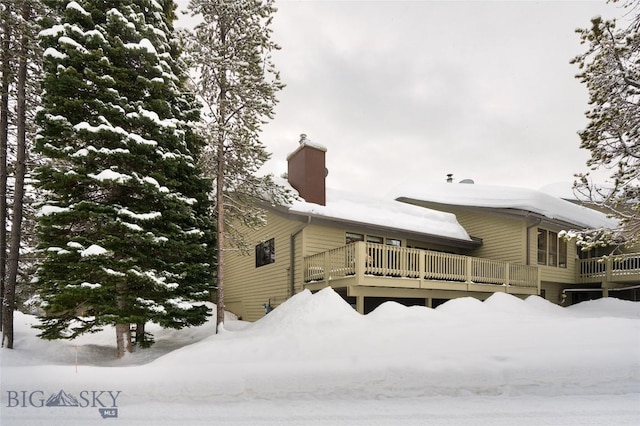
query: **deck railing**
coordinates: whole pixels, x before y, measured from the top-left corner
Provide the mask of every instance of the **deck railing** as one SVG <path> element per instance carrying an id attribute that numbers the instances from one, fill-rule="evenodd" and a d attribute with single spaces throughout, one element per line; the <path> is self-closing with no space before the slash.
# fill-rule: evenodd
<path id="1" fill-rule="evenodd" d="M 305 282 L 342 279 L 351 276 L 382 276 L 392 278 L 406 278 L 422 280 L 460 282 L 515 286 L 522 287 L 535 287 L 539 286 L 538 268 L 533 266 L 447 253 L 364 242 L 357 242 L 352 244 L 310 256 L 304 259 Z"/>
<path id="2" fill-rule="evenodd" d="M 582 283 L 628 281 L 640 280 L 640 252 L 634 254 L 614 255 L 604 257 L 578 260 L 576 270 L 578 282 Z"/>

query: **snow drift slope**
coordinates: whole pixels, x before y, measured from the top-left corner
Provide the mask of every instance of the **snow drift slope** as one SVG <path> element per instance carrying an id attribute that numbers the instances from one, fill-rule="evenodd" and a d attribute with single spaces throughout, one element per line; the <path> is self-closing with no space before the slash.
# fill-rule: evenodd
<path id="1" fill-rule="evenodd" d="M 159 346 L 167 345 L 164 339 L 181 339 L 181 344 L 191 343 L 154 360 L 141 358 L 139 354 L 106 365 L 104 344 L 92 345 L 90 336 L 86 336 L 78 348 L 80 354 L 90 346 L 92 357 L 86 355 L 76 374 L 72 374 L 72 358 L 64 365 L 59 357 L 49 364 L 29 351 L 30 344 L 40 352 L 44 345 L 68 349 L 70 343 L 37 341 L 30 330 L 19 327 L 21 359 L 2 351 L 2 388 L 50 385 L 59 389 L 67 382 L 76 387 L 99 385 L 103 388 L 123 390 L 123 404 L 186 403 L 256 399 L 263 400 L 337 398 L 357 399 L 400 398 L 435 396 L 536 396 L 615 395 L 640 393 L 640 303 L 604 299 L 570 308 L 561 308 L 537 297 L 531 297 L 524 301 L 505 294 L 495 294 L 484 302 L 469 298 L 453 300 L 435 309 L 386 303 L 367 316 L 360 316 L 330 288 L 314 294 L 305 291 L 290 299 L 260 321 L 241 327 L 233 321 L 227 322 L 227 331 L 214 336 L 212 326 L 156 333 Z"/>
<path id="2" fill-rule="evenodd" d="M 483 303 L 471 298 L 453 300 L 435 309 L 386 303 L 368 316 L 359 316 L 330 288 L 313 295 L 306 291 L 289 300 L 263 319 L 241 331 L 214 337 L 165 356 L 145 367 L 150 369 L 181 365 L 210 365 L 216 372 L 209 380 L 218 383 L 221 394 L 229 385 L 241 392 L 269 397 L 281 397 L 293 394 L 374 397 L 481 394 L 485 395 L 626 393 L 640 391 L 640 322 L 638 318 L 640 304 L 611 299 L 591 303 L 615 314 L 603 316 L 601 309 L 563 309 L 535 296 L 523 301 L 505 294 L 495 294 Z M 237 377 L 243 377 L 242 389 L 238 389 Z"/>

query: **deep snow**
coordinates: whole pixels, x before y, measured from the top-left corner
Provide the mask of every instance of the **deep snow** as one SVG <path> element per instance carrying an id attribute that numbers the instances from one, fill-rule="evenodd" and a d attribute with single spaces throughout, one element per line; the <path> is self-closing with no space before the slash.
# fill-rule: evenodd
<path id="1" fill-rule="evenodd" d="M 562 308 L 535 296 L 522 300 L 499 292 L 483 302 L 468 297 L 450 301 L 435 309 L 403 306 L 389 301 L 367 316 L 360 316 L 330 288 L 317 293 L 301 292 L 256 323 L 250 324 L 229 318 L 221 335 L 211 335 L 213 324 L 178 331 L 155 328 L 156 345 L 114 361 L 113 330 L 83 336 L 73 342 L 59 341 L 39 341 L 30 327 L 35 318 L 16 312 L 16 350 L 0 350 L 2 371 L 1 425 L 151 424 L 312 425 L 419 425 L 609 425 L 640 424 L 640 303 L 607 298 Z M 62 391 L 78 399 L 80 407 L 37 407 Z"/>

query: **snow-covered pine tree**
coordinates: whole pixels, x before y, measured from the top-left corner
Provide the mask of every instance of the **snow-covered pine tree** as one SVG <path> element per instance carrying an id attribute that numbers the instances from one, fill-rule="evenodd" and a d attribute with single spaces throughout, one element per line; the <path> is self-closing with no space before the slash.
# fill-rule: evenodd
<path id="1" fill-rule="evenodd" d="M 193 70 L 195 91 L 204 106 L 203 117 L 204 123 L 200 130 L 208 145 L 205 164 L 215 178 L 215 212 L 217 227 L 217 252 L 216 289 L 217 315 L 216 330 L 224 321 L 224 254 L 226 245 L 247 248 L 238 224 L 253 227 L 263 224 L 263 211 L 257 207 L 256 200 L 279 202 L 289 196 L 283 188 L 276 185 L 271 176 L 258 176 L 257 172 L 270 156 L 259 138 L 261 126 L 273 117 L 277 93 L 283 86 L 271 58 L 271 53 L 279 48 L 271 39 L 271 22 L 276 10 L 272 0 L 191 0 L 188 9 L 192 16 L 201 15 L 202 21 L 195 28 L 187 45 L 187 53 Z"/>
<path id="2" fill-rule="evenodd" d="M 40 248 L 45 258 L 38 271 L 39 286 L 44 308 L 40 336 L 47 339 L 72 338 L 82 333 L 96 331 L 107 325 L 115 325 L 118 356 L 131 349 L 130 325 L 154 322 L 164 327 L 177 328 L 205 323 L 209 310 L 204 303 L 209 297 L 210 265 L 214 234 L 208 214 L 208 190 L 211 184 L 203 178 L 197 165 L 203 143 L 191 130 L 191 123 L 199 119 L 199 110 L 192 96 L 184 90 L 185 72 L 173 34 L 174 4 L 172 0 L 46 0 L 58 13 L 59 21 L 46 21 L 40 34 L 43 45 L 45 69 L 43 107 L 38 116 L 41 127 L 36 149 L 49 159 L 47 164 L 37 169 L 38 185 L 46 191 L 46 202 L 39 211 Z"/>
<path id="3" fill-rule="evenodd" d="M 620 1 L 628 10 L 627 15 L 632 18 L 631 23 L 618 27 L 616 21 L 605 20 L 600 17 L 593 17 L 590 28 L 576 30 L 580 35 L 582 43 L 588 46 L 587 51 L 575 57 L 571 62 L 578 65 L 580 71 L 576 78 L 586 85 L 589 92 L 589 109 L 585 115 L 589 121 L 586 128 L 580 132 L 581 147 L 590 151 L 591 157 L 586 164 L 593 170 L 606 170 L 610 172 L 610 178 L 606 185 L 594 185 L 588 173 L 578 174 L 575 189 L 591 202 L 621 221 L 621 228 L 614 230 L 598 230 L 576 233 L 580 245 L 587 249 L 593 246 L 606 245 L 632 244 L 640 242 L 640 4 L 635 1 Z"/>

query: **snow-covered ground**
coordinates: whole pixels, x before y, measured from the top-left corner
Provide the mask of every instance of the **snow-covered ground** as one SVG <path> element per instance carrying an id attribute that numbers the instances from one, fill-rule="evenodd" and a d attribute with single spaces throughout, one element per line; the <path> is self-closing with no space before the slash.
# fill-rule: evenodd
<path id="1" fill-rule="evenodd" d="M 212 336 L 213 324 L 178 331 L 154 329 L 156 345 L 114 361 L 114 334 L 112 329 L 70 341 L 41 342 L 30 327 L 36 319 L 17 312 L 15 350 L 1 350 L 1 425 L 17 425 L 363 425 L 640 425 L 640 303 L 609 298 L 561 308 L 535 296 L 524 301 L 505 294 L 495 294 L 484 302 L 469 298 L 456 299 L 434 309 L 386 303 L 367 316 L 360 316 L 330 288 L 315 294 L 302 292 L 254 324 L 228 319 L 225 332 Z M 45 406 L 49 400 L 59 406 Z"/>

